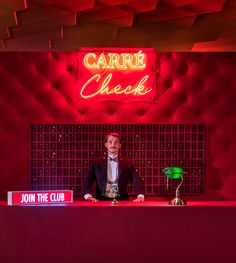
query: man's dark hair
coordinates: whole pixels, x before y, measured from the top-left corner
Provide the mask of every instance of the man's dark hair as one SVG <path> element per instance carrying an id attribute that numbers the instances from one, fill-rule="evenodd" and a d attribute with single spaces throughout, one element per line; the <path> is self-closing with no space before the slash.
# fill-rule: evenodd
<path id="1" fill-rule="evenodd" d="M 107 141 L 110 136 L 117 137 L 118 138 L 120 143 L 121 143 L 121 138 L 119 134 L 114 132 L 107 134 L 105 138 L 105 142 L 107 142 Z"/>

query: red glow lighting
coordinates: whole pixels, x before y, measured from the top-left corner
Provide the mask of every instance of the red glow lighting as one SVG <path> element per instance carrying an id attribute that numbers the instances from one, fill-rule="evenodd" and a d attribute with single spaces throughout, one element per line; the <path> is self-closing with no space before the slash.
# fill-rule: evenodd
<path id="1" fill-rule="evenodd" d="M 80 97 L 87 99 L 96 97 L 96 99 L 109 95 L 109 99 L 119 99 L 122 94 L 122 98 L 131 96 L 136 98 L 141 97 L 149 98 L 153 96 L 152 91 L 155 84 L 155 49 L 110 49 L 112 48 L 104 49 L 95 49 L 82 49 L 79 53 L 80 68 L 79 77 Z"/>
<path id="2" fill-rule="evenodd" d="M 59 204 L 72 203 L 73 201 L 73 191 L 67 190 L 56 190 L 54 191 L 16 191 L 8 192 L 8 205 L 30 205 L 55 204 Z"/>

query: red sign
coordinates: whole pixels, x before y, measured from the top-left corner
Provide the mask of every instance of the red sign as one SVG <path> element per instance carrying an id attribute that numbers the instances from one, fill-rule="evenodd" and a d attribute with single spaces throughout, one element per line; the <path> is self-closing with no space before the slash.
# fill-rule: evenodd
<path id="1" fill-rule="evenodd" d="M 8 192 L 8 205 L 30 205 L 51 204 L 57 204 L 72 203 L 73 201 L 73 191 L 67 190 L 62 190 L 64 191 L 58 190 L 54 190 L 56 191 L 16 191 Z"/>
<path id="2" fill-rule="evenodd" d="M 104 99 L 108 99 L 129 98 L 153 98 L 153 91 L 156 81 L 156 71 L 155 64 L 156 66 L 155 50 L 150 48 L 143 49 L 133 48 L 82 48 L 79 52 L 79 96 L 84 99 L 100 98 Z"/>

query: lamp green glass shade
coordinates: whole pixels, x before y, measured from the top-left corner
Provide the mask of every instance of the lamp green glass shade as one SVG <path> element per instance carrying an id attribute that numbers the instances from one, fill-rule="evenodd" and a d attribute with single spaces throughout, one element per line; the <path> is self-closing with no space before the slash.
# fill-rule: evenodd
<path id="1" fill-rule="evenodd" d="M 176 167 L 168 167 L 162 170 L 163 172 L 168 178 L 173 179 L 178 179 L 183 177 L 184 170 L 182 169 L 184 168 Z"/>
<path id="2" fill-rule="evenodd" d="M 169 201 L 169 204 L 172 205 L 185 205 L 187 204 L 186 201 L 181 199 L 180 196 L 179 189 L 183 182 L 183 176 L 184 172 L 183 168 L 179 167 L 168 167 L 166 168 L 165 168 L 161 171 L 166 175 L 167 179 L 167 188 L 168 190 L 169 180 L 170 179 L 181 179 L 179 184 L 176 188 L 175 198 Z"/>

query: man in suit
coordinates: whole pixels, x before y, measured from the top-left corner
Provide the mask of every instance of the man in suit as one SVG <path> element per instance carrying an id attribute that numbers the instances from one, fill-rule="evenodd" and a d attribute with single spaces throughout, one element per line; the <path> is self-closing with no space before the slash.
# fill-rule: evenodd
<path id="1" fill-rule="evenodd" d="M 118 133 L 111 133 L 106 136 L 105 146 L 107 149 L 107 157 L 100 159 L 95 160 L 90 167 L 88 173 L 85 175 L 83 183 L 83 194 L 85 199 L 90 202 L 96 202 L 99 200 L 108 200 L 112 199 L 123 200 L 127 200 L 128 196 L 127 187 L 129 182 L 131 182 L 138 197 L 133 202 L 144 202 L 144 193 L 142 184 L 140 178 L 135 174 L 135 170 L 133 165 L 128 161 L 118 156 L 121 146 L 121 142 L 120 137 Z M 92 188 L 95 182 L 95 198 L 92 194 Z"/>

